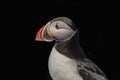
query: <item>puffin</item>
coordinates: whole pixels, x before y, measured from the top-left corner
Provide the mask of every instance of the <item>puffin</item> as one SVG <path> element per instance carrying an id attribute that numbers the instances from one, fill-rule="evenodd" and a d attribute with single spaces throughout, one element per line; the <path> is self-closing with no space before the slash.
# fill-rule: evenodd
<path id="1" fill-rule="evenodd" d="M 50 53 L 48 61 L 48 67 L 50 75 L 52 79 L 53 80 L 108 80 L 108 79 L 103 71 L 92 61 L 86 56 L 81 46 L 80 47 L 79 38 L 79 32 L 77 27 L 73 21 L 70 18 L 66 17 L 56 17 L 47 23 L 41 28 L 38 31 L 35 38 L 35 41 L 39 41 L 50 42 L 55 41 L 55 43 Z"/>

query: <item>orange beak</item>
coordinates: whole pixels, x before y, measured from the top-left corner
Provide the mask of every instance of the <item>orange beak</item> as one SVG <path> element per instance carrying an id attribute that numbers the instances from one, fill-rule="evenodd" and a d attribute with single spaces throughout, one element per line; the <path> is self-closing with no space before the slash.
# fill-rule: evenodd
<path id="1" fill-rule="evenodd" d="M 47 27 L 48 29 L 50 25 L 50 22 L 49 22 L 41 28 L 38 32 L 35 39 L 37 41 L 42 41 L 49 42 L 53 41 L 52 35 L 53 37 L 52 33 L 48 32 L 48 31 Z"/>

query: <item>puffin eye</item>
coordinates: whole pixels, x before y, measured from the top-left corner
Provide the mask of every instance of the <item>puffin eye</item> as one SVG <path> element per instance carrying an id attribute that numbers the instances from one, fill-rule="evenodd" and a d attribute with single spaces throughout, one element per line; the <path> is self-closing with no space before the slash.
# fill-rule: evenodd
<path id="1" fill-rule="evenodd" d="M 57 28 L 55 29 L 60 29 L 60 27 L 58 25 L 57 23 L 55 27 Z"/>

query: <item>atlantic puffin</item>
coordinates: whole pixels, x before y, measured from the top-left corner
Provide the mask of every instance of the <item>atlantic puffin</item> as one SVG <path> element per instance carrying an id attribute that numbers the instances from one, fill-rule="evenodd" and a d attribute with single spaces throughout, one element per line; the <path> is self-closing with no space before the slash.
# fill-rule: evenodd
<path id="1" fill-rule="evenodd" d="M 49 57 L 48 64 L 49 71 L 50 75 L 53 80 L 108 80 L 106 76 L 102 71 L 94 62 L 87 58 L 79 43 L 79 32 L 76 26 L 72 20 L 70 18 L 66 17 L 59 17 L 55 18 L 50 21 L 45 25 L 37 32 L 35 40 L 38 41 L 50 42 L 54 40 L 55 41 L 55 45 L 53 47 Z"/>

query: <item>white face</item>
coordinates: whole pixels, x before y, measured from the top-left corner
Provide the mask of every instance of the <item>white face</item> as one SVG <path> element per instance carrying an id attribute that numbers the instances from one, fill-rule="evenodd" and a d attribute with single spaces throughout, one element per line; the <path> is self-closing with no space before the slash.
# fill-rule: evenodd
<path id="1" fill-rule="evenodd" d="M 57 41 L 65 41 L 70 39 L 70 38 L 77 32 L 72 29 L 65 23 L 61 21 L 56 21 L 54 22 L 49 26 L 47 30 L 49 31 L 47 32 L 51 32 L 53 34 L 53 38 Z"/>

